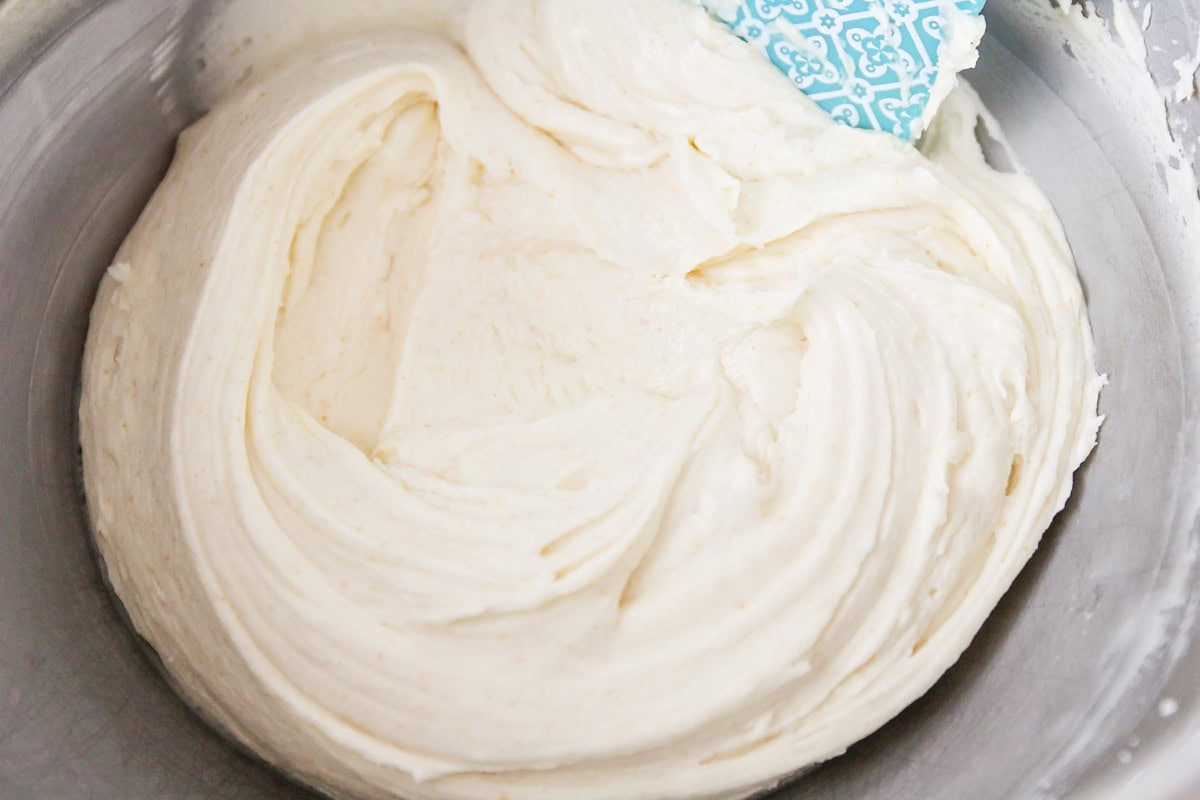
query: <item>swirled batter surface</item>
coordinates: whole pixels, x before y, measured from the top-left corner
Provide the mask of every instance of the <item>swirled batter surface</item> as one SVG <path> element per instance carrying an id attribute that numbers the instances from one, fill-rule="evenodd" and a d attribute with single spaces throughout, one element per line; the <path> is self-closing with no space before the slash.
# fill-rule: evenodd
<path id="1" fill-rule="evenodd" d="M 185 695 L 223 728 L 269 760 L 339 797 L 507 800 L 722 797 L 747 793 L 843 751 L 920 696 L 959 656 L 1036 547 L 1096 439 L 1098 379 L 1079 281 L 1052 207 L 1027 177 L 991 170 L 974 140 L 980 105 L 965 87 L 951 96 L 921 148 L 835 125 L 747 47 L 681 0 L 536 0 L 480 0 L 437 33 L 383 32 L 312 54 L 232 96 L 183 137 L 175 164 L 102 284 L 85 362 L 82 428 L 87 488 L 97 538 L 115 589 Z"/>

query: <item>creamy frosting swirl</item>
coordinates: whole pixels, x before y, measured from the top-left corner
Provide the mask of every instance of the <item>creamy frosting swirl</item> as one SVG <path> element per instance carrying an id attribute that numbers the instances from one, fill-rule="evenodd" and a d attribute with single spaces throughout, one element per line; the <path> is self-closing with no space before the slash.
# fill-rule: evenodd
<path id="1" fill-rule="evenodd" d="M 115 589 L 185 695 L 218 724 L 267 759 L 341 798 L 701 798 L 746 794 L 841 752 L 918 698 L 961 654 L 1067 500 L 1074 471 L 1095 444 L 1099 386 L 1083 299 L 1066 239 L 1047 200 L 1026 176 L 991 170 L 974 140 L 980 105 L 967 88 L 952 94 L 920 151 L 886 136 L 839 128 L 720 26 L 679 0 L 612 0 L 603 14 L 584 0 L 481 0 L 442 33 L 386 32 L 315 53 L 229 98 L 182 138 L 176 162 L 101 286 L 87 349 L 81 417 L 87 489 L 97 538 Z"/>

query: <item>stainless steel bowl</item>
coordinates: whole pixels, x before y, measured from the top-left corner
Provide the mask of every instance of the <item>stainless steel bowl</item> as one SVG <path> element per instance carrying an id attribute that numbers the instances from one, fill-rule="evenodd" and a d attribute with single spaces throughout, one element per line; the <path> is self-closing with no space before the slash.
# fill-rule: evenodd
<path id="1" fill-rule="evenodd" d="M 1058 36 L 1037 25 L 1019 0 L 991 0 L 989 36 L 974 83 L 1009 134 L 1017 157 L 1049 193 L 1065 221 L 1088 290 L 1102 368 L 1113 376 L 1102 403 L 1110 419 L 1075 497 L 1035 560 L 960 664 L 929 695 L 878 735 L 777 795 L 794 800 L 987 800 L 1078 797 L 1093 800 L 1193 800 L 1200 795 L 1200 642 L 1197 633 L 1200 480 L 1200 237 L 1168 199 L 1163 166 L 1142 118 L 1095 81 Z M 89 305 L 98 279 L 167 165 L 175 135 L 201 112 L 190 88 L 194 30 L 206 0 L 0 0 L 0 797 L 9 799 L 264 800 L 310 796 L 215 736 L 178 700 L 122 621 L 91 551 L 77 469 L 76 391 Z M 1152 62 L 1161 72 L 1194 47 L 1200 27 L 1198 0 L 1156 0 L 1148 35 Z M 1196 145 L 1196 109 L 1186 104 L 1167 106 L 1174 122 L 1191 117 L 1190 153 Z"/>

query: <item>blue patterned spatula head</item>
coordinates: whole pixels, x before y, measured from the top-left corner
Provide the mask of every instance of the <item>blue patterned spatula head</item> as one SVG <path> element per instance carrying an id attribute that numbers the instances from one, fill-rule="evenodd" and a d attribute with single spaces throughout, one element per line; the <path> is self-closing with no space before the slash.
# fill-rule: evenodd
<path id="1" fill-rule="evenodd" d="M 760 49 L 795 85 L 838 121 L 853 127 L 884 131 L 911 142 L 924 131 L 940 103 L 954 86 L 957 72 L 973 66 L 984 27 L 981 15 L 985 0 L 696 0 L 741 38 Z"/>

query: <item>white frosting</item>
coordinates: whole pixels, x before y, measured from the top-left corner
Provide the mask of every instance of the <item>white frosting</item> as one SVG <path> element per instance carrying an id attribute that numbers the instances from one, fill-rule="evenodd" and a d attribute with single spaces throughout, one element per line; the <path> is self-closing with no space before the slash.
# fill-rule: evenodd
<path id="1" fill-rule="evenodd" d="M 341 798 L 701 798 L 744 794 L 841 752 L 919 697 L 955 661 L 1038 544 L 1096 438 L 1098 387 L 1082 296 L 1065 239 L 1049 203 L 1026 177 L 991 171 L 974 141 L 978 102 L 967 89 L 951 94 L 920 152 L 888 136 L 839 127 L 701 11 L 677 0 L 611 0 L 603 15 L 585 0 L 480 0 L 442 34 L 383 32 L 312 55 L 232 97 L 183 137 L 176 162 L 100 289 L 86 357 L 81 429 L 91 514 L 113 585 L 186 697 L 262 756 Z"/>
<path id="2" fill-rule="evenodd" d="M 924 113 L 916 126 L 915 133 L 920 133 L 928 129 L 945 100 L 960 83 L 960 73 L 974 68 L 978 62 L 979 47 L 986 30 L 985 17 L 960 10 L 955 0 L 944 0 L 941 15 L 945 26 L 944 39 L 938 54 L 938 73 L 930 92 L 930 96 Z"/>

